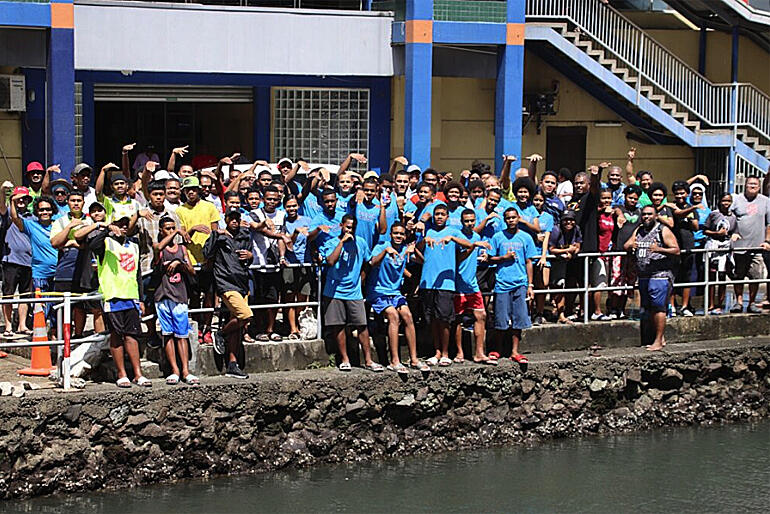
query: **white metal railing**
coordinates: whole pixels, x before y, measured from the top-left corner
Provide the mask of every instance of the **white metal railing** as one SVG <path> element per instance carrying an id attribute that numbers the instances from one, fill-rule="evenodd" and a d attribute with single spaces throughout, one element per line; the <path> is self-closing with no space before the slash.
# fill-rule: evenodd
<path id="1" fill-rule="evenodd" d="M 755 165 L 740 155 L 736 153 L 735 168 L 734 193 L 739 194 L 745 192 L 745 182 L 748 177 L 759 177 L 762 181 L 765 174 L 765 171 Z"/>
<path id="2" fill-rule="evenodd" d="M 612 7 L 597 0 L 526 0 L 526 14 L 528 18 L 566 20 L 578 27 L 580 31 L 599 43 L 637 74 L 637 93 L 645 80 L 709 125 L 726 127 L 745 126 L 750 127 L 765 138 L 770 140 L 770 98 L 751 84 L 714 84 Z M 733 96 L 735 100 L 736 109 L 732 110 L 733 100 Z"/>

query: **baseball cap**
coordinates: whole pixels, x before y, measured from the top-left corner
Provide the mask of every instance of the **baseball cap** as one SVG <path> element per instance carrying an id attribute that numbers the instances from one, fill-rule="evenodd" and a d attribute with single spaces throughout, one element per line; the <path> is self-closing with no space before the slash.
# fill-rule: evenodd
<path id="1" fill-rule="evenodd" d="M 378 178 L 379 176 L 377 172 L 372 170 L 369 171 L 368 171 L 363 175 L 363 179 L 367 179 L 371 177 Z"/>
<path id="2" fill-rule="evenodd" d="M 159 170 L 155 172 L 153 179 L 156 181 L 160 181 L 167 180 L 171 178 L 171 174 L 166 170 Z"/>
<path id="3" fill-rule="evenodd" d="M 22 186 L 18 186 L 13 189 L 12 196 L 15 196 L 21 194 L 31 198 L 31 196 L 29 193 L 29 189 L 26 187 Z"/>
<path id="4" fill-rule="evenodd" d="M 74 176 L 80 175 L 87 172 L 88 174 L 92 174 L 92 170 L 91 166 L 86 163 L 79 163 L 74 169 L 72 173 L 72 175 L 76 175 Z"/>
<path id="5" fill-rule="evenodd" d="M 281 158 L 277 163 L 277 167 L 281 167 L 282 164 L 288 164 L 289 167 L 293 167 L 294 164 L 292 160 L 288 158 L 284 157 L 285 158 Z"/>
<path id="6" fill-rule="evenodd" d="M 200 188 L 200 182 L 198 178 L 193 176 L 189 176 L 184 179 L 182 183 L 182 189 L 189 188 Z"/>
<path id="7" fill-rule="evenodd" d="M 128 179 L 122 173 L 118 173 L 114 175 L 113 175 L 111 179 L 111 183 L 116 183 L 114 182 L 121 181 L 128 182 Z"/>
<path id="8" fill-rule="evenodd" d="M 44 171 L 44 167 L 43 166 L 40 162 L 35 161 L 28 163 L 26 170 L 28 173 L 34 171 Z"/>
<path id="9" fill-rule="evenodd" d="M 407 167 L 407 172 L 411 174 L 412 173 L 420 173 L 422 172 L 421 168 L 417 165 L 416 164 L 412 164 Z"/>
<path id="10" fill-rule="evenodd" d="M 568 209 L 563 212 L 561 216 L 561 219 L 569 219 L 576 220 L 576 214 L 574 210 Z"/>
<path id="11" fill-rule="evenodd" d="M 91 213 L 98 210 L 106 210 L 103 204 L 97 201 L 90 203 L 89 209 L 88 209 L 90 214 Z"/>
<path id="12" fill-rule="evenodd" d="M 232 207 L 226 210 L 225 217 L 226 219 L 234 217 L 236 217 L 240 218 L 241 216 L 241 212 L 239 208 L 236 207 Z"/>

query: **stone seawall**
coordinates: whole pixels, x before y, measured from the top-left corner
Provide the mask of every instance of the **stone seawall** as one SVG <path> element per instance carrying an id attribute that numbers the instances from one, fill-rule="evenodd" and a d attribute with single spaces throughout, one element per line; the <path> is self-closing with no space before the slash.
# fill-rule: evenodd
<path id="1" fill-rule="evenodd" d="M 770 397 L 770 338 L 750 340 L 678 344 L 670 353 L 652 355 L 640 349 L 613 349 L 600 358 L 587 358 L 582 352 L 535 355 L 526 370 L 507 361 L 495 368 L 466 365 L 432 372 L 427 378 L 414 373 L 404 380 L 392 373 L 378 375 L 356 371 L 347 375 L 328 369 L 257 375 L 242 383 L 214 377 L 198 388 L 157 386 L 152 390 L 118 391 L 107 384 L 74 394 L 34 391 L 28 397 L 3 399 L 0 408 L 0 499 L 53 493 L 150 484 L 187 478 L 274 470 L 279 468 L 508 444 L 528 443 L 553 438 L 642 430 L 663 426 L 743 420 L 768 416 Z"/>

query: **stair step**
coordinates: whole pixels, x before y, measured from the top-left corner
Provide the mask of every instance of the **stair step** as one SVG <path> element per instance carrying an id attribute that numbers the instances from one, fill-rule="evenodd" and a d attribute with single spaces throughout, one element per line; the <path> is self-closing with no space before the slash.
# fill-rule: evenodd
<path id="1" fill-rule="evenodd" d="M 700 122 L 698 121 L 690 121 L 688 120 L 683 123 L 686 127 L 690 128 L 695 129 L 697 130 L 700 126 Z"/>
<path id="2" fill-rule="evenodd" d="M 665 95 L 657 94 L 652 94 L 648 96 L 648 99 L 653 102 L 660 104 L 666 100 L 666 99 Z"/>

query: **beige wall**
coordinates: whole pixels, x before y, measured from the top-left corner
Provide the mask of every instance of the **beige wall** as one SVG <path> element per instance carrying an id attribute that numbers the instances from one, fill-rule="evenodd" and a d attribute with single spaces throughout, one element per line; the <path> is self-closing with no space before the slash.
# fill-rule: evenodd
<path id="1" fill-rule="evenodd" d="M 625 121 L 621 127 L 606 128 L 593 126 L 596 121 L 623 121 L 620 117 L 529 51 L 525 58 L 525 93 L 550 90 L 552 79 L 561 82 L 556 116 L 547 116 L 543 124 L 541 134 L 537 134 L 534 118 L 525 128 L 523 134 L 523 155 L 534 153 L 546 154 L 546 127 L 551 126 L 587 126 L 586 165 L 607 160 L 624 165 L 626 152 L 630 146 L 636 146 L 638 155 L 637 169 L 648 169 L 669 185 L 674 179 L 689 176 L 694 170 L 694 151 L 685 145 L 679 146 L 645 145 L 626 139 L 627 131 L 639 133 Z M 473 159 L 481 159 L 491 164 L 494 158 L 494 105 L 495 81 L 482 79 L 433 77 L 432 165 L 436 168 L 456 172 L 468 167 Z M 404 77 L 394 77 L 392 94 L 391 156 L 403 154 L 404 112 Z"/>
<path id="2" fill-rule="evenodd" d="M 770 53 L 764 51 L 748 38 L 741 36 L 739 40 L 739 60 L 738 81 L 751 83 L 766 93 L 770 95 Z M 721 83 L 731 82 L 732 34 L 714 31 L 707 31 L 706 60 L 706 77 L 713 82 Z M 696 70 L 698 66 L 699 42 L 699 32 L 694 30 L 681 29 L 677 30 L 646 30 L 651 36 Z"/>

